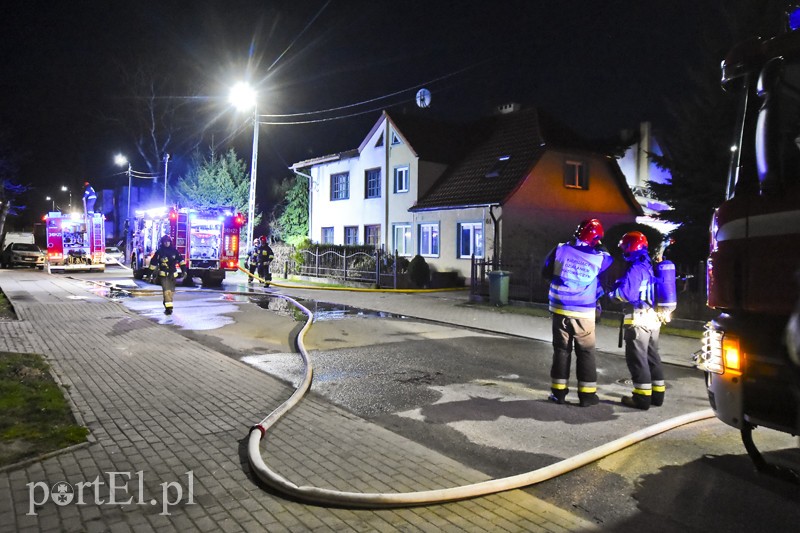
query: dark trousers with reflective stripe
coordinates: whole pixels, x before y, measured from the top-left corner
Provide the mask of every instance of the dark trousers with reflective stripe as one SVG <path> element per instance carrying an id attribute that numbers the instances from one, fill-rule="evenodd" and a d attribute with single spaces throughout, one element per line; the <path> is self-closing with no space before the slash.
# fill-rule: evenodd
<path id="1" fill-rule="evenodd" d="M 176 287 L 176 282 L 175 277 L 166 272 L 165 275 L 160 275 L 159 278 L 163 294 L 163 302 L 165 309 L 171 309 L 173 306 L 173 299 Z"/>
<path id="2" fill-rule="evenodd" d="M 634 393 L 649 396 L 652 384 L 656 383 L 663 399 L 663 387 L 664 377 L 658 345 L 660 329 L 650 329 L 639 326 L 625 326 L 624 337 L 626 341 L 625 350 L 625 357 L 634 385 Z"/>
<path id="3" fill-rule="evenodd" d="M 595 322 L 594 318 L 572 318 L 554 313 L 552 320 L 553 358 L 550 377 L 554 380 L 568 380 L 570 375 L 571 355 L 573 347 L 576 355 L 576 372 L 579 390 L 586 388 L 584 392 L 591 393 L 596 392 L 596 381 L 597 377 L 595 349 L 596 345 Z"/>

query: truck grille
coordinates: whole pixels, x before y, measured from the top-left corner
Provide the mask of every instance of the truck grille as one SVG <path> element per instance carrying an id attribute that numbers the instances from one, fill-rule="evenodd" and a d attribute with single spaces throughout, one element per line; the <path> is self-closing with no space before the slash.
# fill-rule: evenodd
<path id="1" fill-rule="evenodd" d="M 723 333 L 715 329 L 712 323 L 708 322 L 705 327 L 702 339 L 702 345 L 701 349 L 696 355 L 698 360 L 697 367 L 705 371 L 719 374 L 723 374 L 722 343 Z"/>

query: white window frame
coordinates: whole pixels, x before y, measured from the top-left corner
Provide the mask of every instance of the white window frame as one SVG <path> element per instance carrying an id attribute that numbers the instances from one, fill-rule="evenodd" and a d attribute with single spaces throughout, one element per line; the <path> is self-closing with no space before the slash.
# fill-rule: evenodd
<path id="1" fill-rule="evenodd" d="M 426 257 L 439 257 L 440 247 L 440 239 L 439 222 L 434 223 L 419 223 L 419 255 Z"/>
<path id="2" fill-rule="evenodd" d="M 484 228 L 482 222 L 462 222 L 457 225 L 458 228 L 457 243 L 458 258 L 470 259 L 473 256 L 480 258 L 484 257 L 484 248 L 485 244 L 484 237 Z M 468 233 L 468 249 L 466 253 L 464 251 L 465 240 L 464 235 L 465 229 Z"/>
<path id="3" fill-rule="evenodd" d="M 409 192 L 410 186 L 410 167 L 406 164 L 405 166 L 394 167 L 394 193 L 405 193 Z"/>
<path id="4" fill-rule="evenodd" d="M 583 161 L 572 159 L 567 159 L 564 163 L 564 187 L 572 189 L 588 190 L 589 186 L 588 165 Z"/>
<path id="5" fill-rule="evenodd" d="M 393 227 L 393 242 L 394 248 L 399 256 L 409 257 L 413 255 L 413 241 L 412 228 L 411 224 L 395 224 Z"/>
<path id="6" fill-rule="evenodd" d="M 334 244 L 335 240 L 335 234 L 334 227 L 322 227 L 321 229 L 320 244 Z M 326 234 L 330 236 L 330 240 L 327 239 Z"/>

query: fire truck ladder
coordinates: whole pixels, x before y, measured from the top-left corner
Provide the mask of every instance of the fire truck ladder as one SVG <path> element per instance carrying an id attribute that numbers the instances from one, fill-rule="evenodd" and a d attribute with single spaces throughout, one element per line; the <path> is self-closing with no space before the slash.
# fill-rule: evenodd
<path id="1" fill-rule="evenodd" d="M 105 245 L 103 241 L 103 233 L 101 225 L 103 222 L 102 217 L 97 217 L 93 215 L 87 215 L 90 217 L 91 229 L 92 237 L 91 235 L 92 243 L 92 254 L 93 261 L 102 261 L 102 257 L 96 257 L 102 254 L 97 250 L 103 250 Z"/>
<path id="2" fill-rule="evenodd" d="M 178 224 L 176 225 L 175 246 L 181 254 L 185 257 L 188 262 L 189 258 L 188 256 L 189 242 L 189 214 L 187 213 L 180 212 L 177 214 L 178 218 Z"/>

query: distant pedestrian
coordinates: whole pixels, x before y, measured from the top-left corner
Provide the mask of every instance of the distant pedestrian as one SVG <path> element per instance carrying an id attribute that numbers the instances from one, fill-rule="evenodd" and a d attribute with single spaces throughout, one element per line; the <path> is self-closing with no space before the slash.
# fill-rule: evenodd
<path id="1" fill-rule="evenodd" d="M 627 263 L 627 269 L 624 275 L 614 283 L 609 297 L 624 302 L 623 337 L 625 341 L 625 359 L 633 381 L 632 396 L 622 398 L 623 405 L 644 410 L 663 404 L 665 393 L 665 381 L 659 351 L 659 339 L 661 320 L 655 309 L 655 277 L 648 249 L 648 241 L 643 233 L 636 231 L 624 234 L 618 245 Z"/>
<path id="2" fill-rule="evenodd" d="M 274 253 L 267 241 L 266 236 L 261 235 L 257 254 L 257 260 L 256 260 L 258 275 L 261 279 L 263 284 L 268 287 L 272 278 L 270 271 L 270 265 L 274 258 Z"/>
<path id="3" fill-rule="evenodd" d="M 83 197 L 84 207 L 85 214 L 88 216 L 94 213 L 94 208 L 97 197 L 95 191 L 87 180 L 84 184 L 85 189 Z"/>
<path id="4" fill-rule="evenodd" d="M 149 267 L 152 272 L 157 278 L 162 287 L 164 311 L 165 314 L 171 315 L 173 311 L 173 301 L 176 284 L 176 279 L 180 274 L 179 269 L 185 276 L 187 268 L 183 257 L 177 249 L 172 246 L 172 240 L 169 235 L 165 235 L 161 238 L 159 247 L 151 258 Z"/>
<path id="5" fill-rule="evenodd" d="M 551 370 L 551 392 L 549 399 L 558 404 L 566 403 L 571 362 L 571 353 L 574 346 L 576 358 L 576 369 L 579 405 L 585 407 L 599 404 L 597 393 L 596 344 L 595 324 L 599 297 L 604 293 L 598 277 L 614 262 L 600 241 L 605 234 L 602 225 L 598 219 L 588 219 L 581 222 L 571 240 L 555 247 L 546 258 L 542 273 L 545 278 L 550 280 L 549 299 L 549 308 L 552 314 L 553 359 Z"/>

